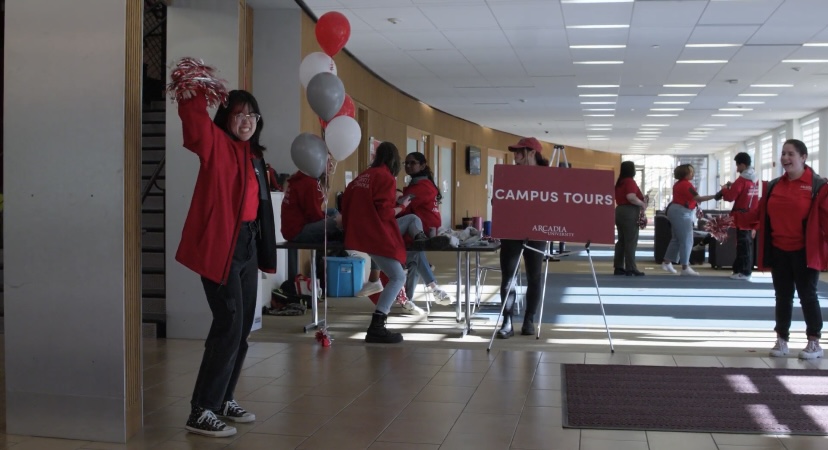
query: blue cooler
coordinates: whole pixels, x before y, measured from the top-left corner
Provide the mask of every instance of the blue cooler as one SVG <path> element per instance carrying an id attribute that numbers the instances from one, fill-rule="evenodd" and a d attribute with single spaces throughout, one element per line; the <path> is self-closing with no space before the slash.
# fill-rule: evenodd
<path id="1" fill-rule="evenodd" d="M 361 290 L 363 285 L 364 265 L 365 259 L 357 257 L 327 257 L 327 274 L 326 281 L 327 295 L 330 297 L 352 297 Z"/>

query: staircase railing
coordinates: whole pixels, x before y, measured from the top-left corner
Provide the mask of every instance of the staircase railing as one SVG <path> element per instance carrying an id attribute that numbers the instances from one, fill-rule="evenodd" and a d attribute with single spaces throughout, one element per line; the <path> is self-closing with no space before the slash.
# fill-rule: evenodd
<path id="1" fill-rule="evenodd" d="M 157 165 L 150 178 L 148 182 L 144 187 L 142 191 L 141 198 L 141 203 L 143 204 L 153 186 L 157 187 L 159 190 L 163 191 L 164 189 L 157 185 L 157 182 L 161 172 L 164 168 L 166 156 L 164 155 Z"/>

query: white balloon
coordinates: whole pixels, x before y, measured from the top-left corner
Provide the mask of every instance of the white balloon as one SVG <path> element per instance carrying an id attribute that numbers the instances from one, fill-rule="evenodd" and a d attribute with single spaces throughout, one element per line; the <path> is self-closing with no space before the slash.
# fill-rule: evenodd
<path id="1" fill-rule="evenodd" d="M 306 87 L 311 79 L 316 75 L 322 72 L 329 72 L 336 75 L 337 71 L 335 63 L 331 57 L 324 53 L 320 52 L 314 52 L 305 57 L 300 64 L 299 73 L 301 84 Z"/>
<path id="2" fill-rule="evenodd" d="M 339 116 L 332 119 L 328 124 L 325 130 L 325 141 L 329 151 L 333 158 L 338 161 L 342 161 L 352 154 L 358 146 L 361 139 L 361 130 L 356 120 L 348 116 Z"/>

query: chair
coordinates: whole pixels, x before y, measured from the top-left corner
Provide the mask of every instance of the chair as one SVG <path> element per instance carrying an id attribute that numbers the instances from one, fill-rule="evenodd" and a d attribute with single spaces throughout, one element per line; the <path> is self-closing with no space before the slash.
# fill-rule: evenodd
<path id="1" fill-rule="evenodd" d="M 476 291 L 475 308 L 479 308 L 482 296 L 481 287 L 484 285 L 486 276 L 489 271 L 494 271 L 501 272 L 500 267 L 484 266 L 478 266 L 476 281 Z M 520 314 L 521 306 L 524 298 L 519 294 L 522 289 L 522 284 L 523 272 L 519 272 L 518 275 L 515 288 L 516 294 L 514 307 L 517 309 L 513 312 L 516 314 Z"/>

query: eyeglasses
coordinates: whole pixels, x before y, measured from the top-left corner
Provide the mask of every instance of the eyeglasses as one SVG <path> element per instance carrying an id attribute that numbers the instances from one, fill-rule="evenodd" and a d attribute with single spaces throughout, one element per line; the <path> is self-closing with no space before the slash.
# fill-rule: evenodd
<path id="1" fill-rule="evenodd" d="M 404 164 L 406 166 L 410 166 L 416 165 L 420 164 L 416 161 L 405 161 Z"/>
<path id="2" fill-rule="evenodd" d="M 239 113 L 233 116 L 236 123 L 242 123 L 246 118 L 249 122 L 253 123 L 257 123 L 261 117 L 261 115 L 256 113 L 253 113 L 246 115 L 242 113 Z"/>

